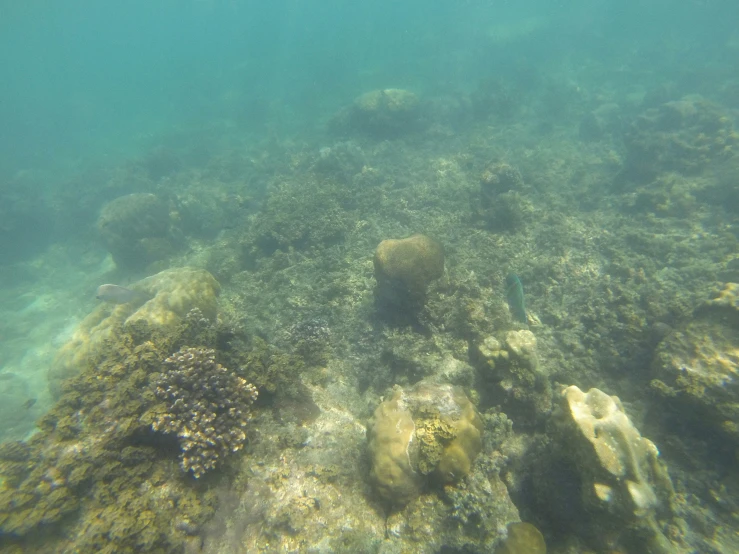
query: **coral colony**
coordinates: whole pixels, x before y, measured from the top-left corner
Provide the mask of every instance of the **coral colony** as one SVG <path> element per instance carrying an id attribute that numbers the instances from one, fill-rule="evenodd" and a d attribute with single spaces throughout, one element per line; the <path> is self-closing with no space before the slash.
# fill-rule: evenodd
<path id="1" fill-rule="evenodd" d="M 182 449 L 181 465 L 184 471 L 190 471 L 197 478 L 217 465 L 218 461 L 230 452 L 239 451 L 246 439 L 245 428 L 251 417 L 250 407 L 257 397 L 256 388 L 234 373 L 215 362 L 215 350 L 184 347 L 164 361 L 164 371 L 154 382 L 156 396 L 167 403 L 167 410 L 160 414 L 152 426 L 154 430 L 177 435 Z"/>

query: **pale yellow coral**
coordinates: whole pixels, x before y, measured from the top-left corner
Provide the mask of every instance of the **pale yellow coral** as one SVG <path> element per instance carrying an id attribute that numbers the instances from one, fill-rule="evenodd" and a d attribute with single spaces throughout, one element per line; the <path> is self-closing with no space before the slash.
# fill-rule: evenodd
<path id="1" fill-rule="evenodd" d="M 85 367 L 117 329 L 124 325 L 143 320 L 153 327 L 166 331 L 172 330 L 190 310 L 198 308 L 207 319 L 214 320 L 217 314 L 217 297 L 221 288 L 214 277 L 205 270 L 185 267 L 167 270 L 146 278 L 129 287 L 139 293 L 132 302 L 116 305 L 100 304 L 78 325 L 69 341 L 61 347 L 48 375 L 52 393 L 58 394 L 61 381 L 75 375 Z"/>

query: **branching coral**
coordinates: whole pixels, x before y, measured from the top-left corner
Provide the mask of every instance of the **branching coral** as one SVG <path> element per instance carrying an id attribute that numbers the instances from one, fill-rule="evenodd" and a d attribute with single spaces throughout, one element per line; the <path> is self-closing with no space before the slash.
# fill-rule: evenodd
<path id="1" fill-rule="evenodd" d="M 152 426 L 154 430 L 177 435 L 183 452 L 181 464 L 184 471 L 191 471 L 196 478 L 217 465 L 218 461 L 230 452 L 239 451 L 246 439 L 245 428 L 251 417 L 251 405 L 257 397 L 257 389 L 245 380 L 216 362 L 214 349 L 184 347 L 164 361 L 164 372 L 154 379 L 153 384 L 156 396 L 167 404 L 166 410 L 158 414 Z"/>

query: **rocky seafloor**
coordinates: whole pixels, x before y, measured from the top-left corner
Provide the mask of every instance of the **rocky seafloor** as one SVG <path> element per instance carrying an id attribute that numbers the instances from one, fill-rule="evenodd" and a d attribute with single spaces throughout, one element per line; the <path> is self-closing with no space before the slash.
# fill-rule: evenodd
<path id="1" fill-rule="evenodd" d="M 7 552 L 269 552 L 466 553 L 541 552 L 543 535 L 548 553 L 737 552 L 738 504 L 739 393 L 735 381 L 739 359 L 739 161 L 735 111 L 687 91 L 647 91 L 640 96 L 524 98 L 517 118 L 492 90 L 469 97 L 424 98 L 396 88 L 366 93 L 335 115 L 322 142 L 264 143 L 223 149 L 203 162 L 188 162 L 185 153 L 160 149 L 128 166 L 102 171 L 78 193 L 97 215 L 88 224 L 117 265 L 105 277 L 129 277 L 138 302 L 97 306 L 76 327 L 49 366 L 52 407 L 38 422 L 39 431 L 23 443 L 10 435 L 0 449 L 0 547 Z M 507 290 L 506 276 L 515 273 L 523 287 L 525 322 Z M 562 115 L 544 123 L 529 109 L 556 100 Z"/>

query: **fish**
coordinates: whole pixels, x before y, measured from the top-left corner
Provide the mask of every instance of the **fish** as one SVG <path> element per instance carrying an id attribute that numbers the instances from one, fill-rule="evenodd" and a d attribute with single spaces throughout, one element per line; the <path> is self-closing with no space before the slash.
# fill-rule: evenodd
<path id="1" fill-rule="evenodd" d="M 105 302 L 116 304 L 123 304 L 140 300 L 149 299 L 150 297 L 144 293 L 113 284 L 103 284 L 98 287 L 96 294 L 96 298 Z"/>
<path id="2" fill-rule="evenodd" d="M 14 373 L 10 372 L 2 372 L 4 373 L 0 373 L 0 381 L 9 380 L 15 378 L 16 376 Z"/>
<path id="3" fill-rule="evenodd" d="M 36 403 L 37 399 L 35 398 L 30 398 L 25 402 L 24 402 L 23 406 L 25 409 L 29 409 Z"/>
<path id="4" fill-rule="evenodd" d="M 528 319 L 526 311 L 522 284 L 518 276 L 511 272 L 506 278 L 506 295 L 509 308 L 515 320 L 525 325 L 528 323 Z"/>

